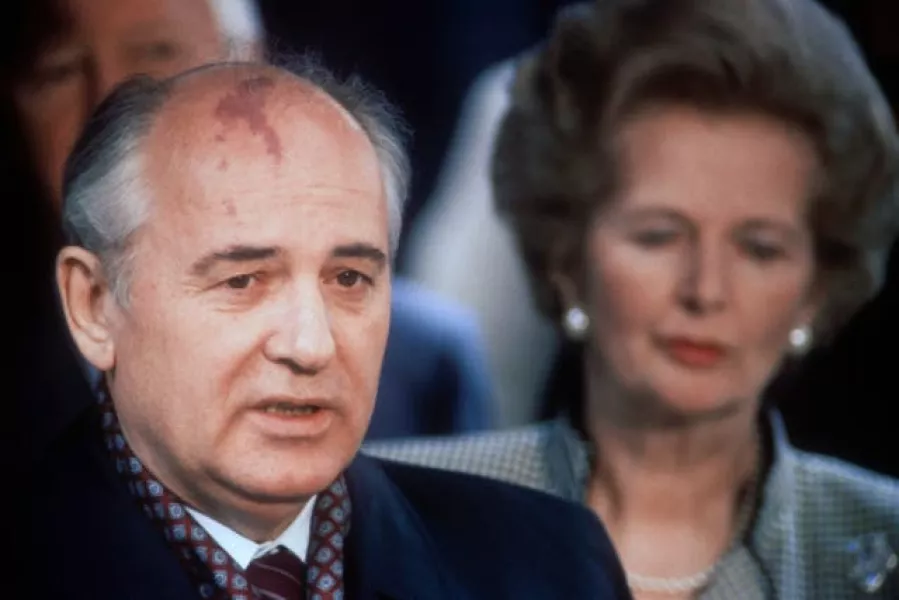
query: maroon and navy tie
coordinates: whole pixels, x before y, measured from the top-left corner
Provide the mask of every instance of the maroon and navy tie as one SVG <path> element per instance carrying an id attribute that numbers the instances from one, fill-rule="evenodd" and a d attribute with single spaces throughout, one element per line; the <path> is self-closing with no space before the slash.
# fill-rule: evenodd
<path id="1" fill-rule="evenodd" d="M 246 571 L 246 577 L 252 590 L 263 600 L 305 600 L 306 574 L 306 569 L 302 560 L 285 547 L 279 546 L 270 552 L 251 561 Z"/>

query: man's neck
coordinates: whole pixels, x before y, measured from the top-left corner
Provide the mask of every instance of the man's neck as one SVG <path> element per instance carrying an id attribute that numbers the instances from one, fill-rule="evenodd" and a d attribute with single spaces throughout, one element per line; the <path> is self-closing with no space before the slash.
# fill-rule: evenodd
<path id="1" fill-rule="evenodd" d="M 302 511 L 311 506 L 312 498 L 304 500 L 301 504 L 280 505 L 274 506 L 268 504 L 261 507 L 255 503 L 250 507 L 245 508 L 237 506 L 233 502 L 224 507 L 221 503 L 199 503 L 184 499 L 185 503 L 191 508 L 211 518 L 245 538 L 257 544 L 262 544 L 276 539 L 283 534 L 288 527 L 297 520 Z"/>
<path id="2" fill-rule="evenodd" d="M 249 539 L 209 516 L 202 513 L 192 508 L 187 509 L 196 522 L 217 542 L 220 547 L 228 553 L 241 568 L 246 569 L 252 560 L 267 553 L 276 547 L 283 546 L 302 560 L 306 561 L 310 538 L 312 515 L 315 499 L 313 496 L 300 513 L 286 528 L 281 534 L 261 542 Z"/>
<path id="3" fill-rule="evenodd" d="M 256 543 L 263 543 L 277 538 L 298 516 L 311 498 L 291 498 L 283 500 L 252 498 L 229 486 L 208 478 L 203 485 L 182 485 L 183 482 L 196 482 L 196 475 L 174 471 L 179 463 L 174 459 L 162 460 L 146 445 L 140 436 L 131 435 L 125 425 L 121 423 L 122 433 L 132 451 L 143 463 L 146 469 L 162 482 L 167 489 L 174 494 L 187 506 L 205 515 L 244 537 Z M 214 495 L 207 490 L 217 490 Z"/>

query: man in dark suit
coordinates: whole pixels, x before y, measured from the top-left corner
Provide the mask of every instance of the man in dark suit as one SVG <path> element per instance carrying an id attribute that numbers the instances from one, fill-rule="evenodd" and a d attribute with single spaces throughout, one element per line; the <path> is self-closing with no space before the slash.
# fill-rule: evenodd
<path id="1" fill-rule="evenodd" d="M 83 412 L 56 440 L 35 474 L 26 556 L 34 568 L 51 564 L 50 575 L 30 583 L 31 597 L 103 598 L 628 598 L 621 567 L 600 524 L 585 510 L 532 491 L 465 476 L 379 462 L 356 454 L 371 417 L 389 325 L 391 270 L 409 172 L 389 106 L 361 85 L 336 80 L 318 67 L 281 68 L 248 63 L 211 65 L 168 80 L 134 79 L 114 92 L 91 118 L 67 165 L 62 218 L 70 242 L 57 257 L 57 280 L 68 327 L 82 356 L 104 376 L 96 409 Z"/>

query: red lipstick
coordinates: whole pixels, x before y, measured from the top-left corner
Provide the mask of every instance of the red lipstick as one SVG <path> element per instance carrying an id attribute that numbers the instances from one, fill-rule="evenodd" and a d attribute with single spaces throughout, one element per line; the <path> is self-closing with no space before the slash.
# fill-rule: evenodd
<path id="1" fill-rule="evenodd" d="M 725 357 L 727 352 L 725 346 L 714 342 L 701 341 L 680 337 L 667 338 L 662 341 L 662 346 L 667 355 L 676 362 L 686 367 L 698 369 L 709 369 L 718 365 Z"/>

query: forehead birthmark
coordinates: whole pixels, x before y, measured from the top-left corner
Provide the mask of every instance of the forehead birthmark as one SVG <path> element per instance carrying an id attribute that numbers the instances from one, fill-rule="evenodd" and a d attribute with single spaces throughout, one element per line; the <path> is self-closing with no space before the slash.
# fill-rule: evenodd
<path id="1" fill-rule="evenodd" d="M 282 146 L 280 138 L 268 121 L 264 109 L 267 96 L 275 84 L 271 77 L 260 76 L 240 81 L 233 91 L 226 94 L 221 99 L 216 107 L 214 114 L 218 120 L 227 126 L 230 122 L 242 120 L 246 121 L 254 135 L 261 135 L 266 143 L 267 153 L 280 163 L 282 156 Z M 218 134 L 215 139 L 222 142 L 224 135 Z"/>

